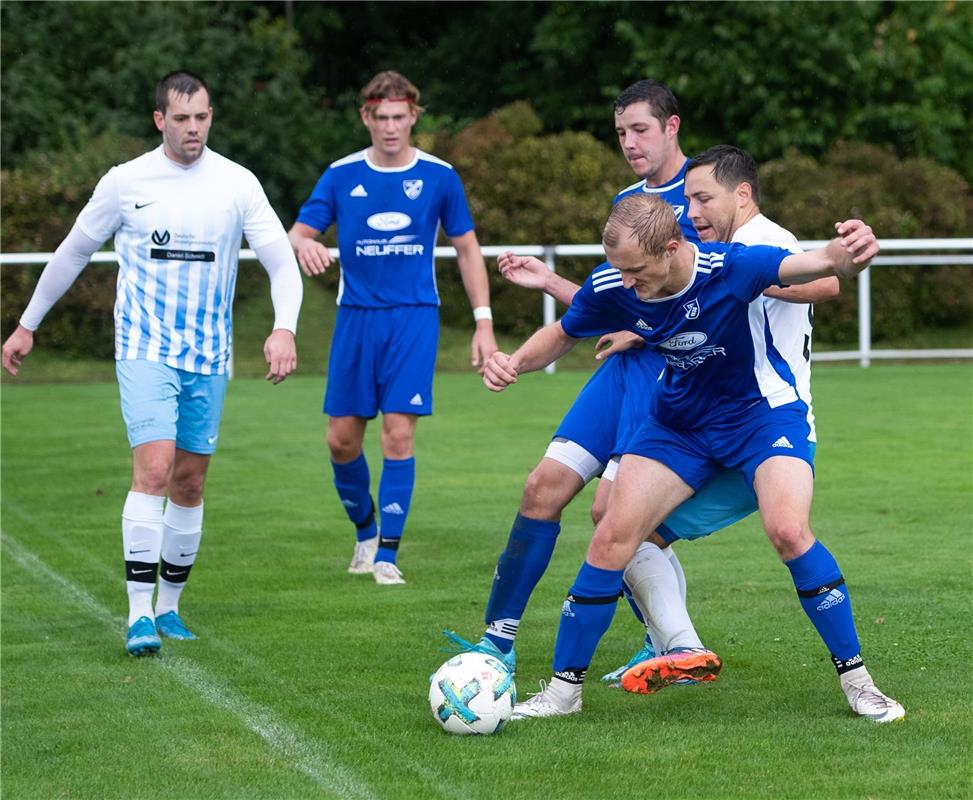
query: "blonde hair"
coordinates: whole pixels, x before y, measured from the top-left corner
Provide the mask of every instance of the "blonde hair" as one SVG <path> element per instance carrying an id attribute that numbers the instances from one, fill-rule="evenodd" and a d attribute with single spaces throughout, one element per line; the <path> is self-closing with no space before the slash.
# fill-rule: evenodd
<path id="1" fill-rule="evenodd" d="M 363 112 L 384 100 L 408 102 L 415 111 L 421 113 L 425 109 L 418 104 L 420 93 L 416 86 L 404 76 L 397 72 L 390 70 L 386 70 L 375 75 L 362 89 L 359 94 L 359 101 Z"/>
<path id="2" fill-rule="evenodd" d="M 623 198 L 613 208 L 604 226 L 602 240 L 605 247 L 618 247 L 624 238 L 635 235 L 644 254 L 658 258 L 664 253 L 668 242 L 674 240 L 680 241 L 684 238 L 679 223 L 671 206 L 657 195 L 640 193 Z"/>

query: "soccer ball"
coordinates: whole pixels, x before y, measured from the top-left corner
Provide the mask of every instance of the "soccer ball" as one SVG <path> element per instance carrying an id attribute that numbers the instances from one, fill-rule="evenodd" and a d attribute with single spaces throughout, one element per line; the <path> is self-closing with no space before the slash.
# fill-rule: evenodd
<path id="1" fill-rule="evenodd" d="M 440 667 L 430 681 L 429 700 L 434 719 L 449 733 L 460 735 L 497 733 L 502 729 L 511 716 L 517 698 L 512 672 L 497 658 L 480 652 L 464 652 L 451 658 Z"/>

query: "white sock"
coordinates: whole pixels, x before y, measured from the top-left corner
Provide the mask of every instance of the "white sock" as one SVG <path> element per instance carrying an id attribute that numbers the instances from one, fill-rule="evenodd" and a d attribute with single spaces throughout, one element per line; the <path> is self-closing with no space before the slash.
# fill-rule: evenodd
<path id="1" fill-rule="evenodd" d="M 668 557 L 678 580 L 680 592 L 684 604 L 687 598 L 687 585 L 684 571 L 676 553 L 672 545 L 662 550 Z"/>
<path id="2" fill-rule="evenodd" d="M 579 683 L 573 683 L 553 676 L 547 688 L 547 694 L 556 704 L 562 708 L 567 709 L 576 703 L 582 692 L 583 685 Z"/>
<path id="3" fill-rule="evenodd" d="M 126 585 L 129 602 L 128 626 L 141 617 L 153 618 L 152 599 L 154 593 L 163 532 L 163 497 L 129 491 L 122 513 L 123 556 L 126 567 Z"/>
<path id="4" fill-rule="evenodd" d="M 170 611 L 178 611 L 179 598 L 186 584 L 190 570 L 196 558 L 202 533 L 203 505 L 192 507 L 179 506 L 170 500 L 166 505 L 164 517 L 164 527 L 161 552 L 161 567 L 158 593 L 154 615 L 159 616 Z"/>
<path id="5" fill-rule="evenodd" d="M 646 542 L 641 545 L 625 571 L 624 578 L 647 622 L 658 655 L 677 647 L 704 647 L 692 623 L 680 590 L 677 575 L 668 556 L 653 543 Z"/>

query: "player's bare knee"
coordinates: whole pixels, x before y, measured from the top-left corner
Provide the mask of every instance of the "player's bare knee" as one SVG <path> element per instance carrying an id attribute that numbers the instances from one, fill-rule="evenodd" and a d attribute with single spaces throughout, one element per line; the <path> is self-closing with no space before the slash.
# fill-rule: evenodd
<path id="1" fill-rule="evenodd" d="M 521 514 L 532 519 L 551 520 L 558 520 L 565 504 L 561 501 L 559 489 L 552 480 L 549 471 L 545 469 L 542 462 L 529 474 L 525 483 L 520 509 Z"/>
<path id="2" fill-rule="evenodd" d="M 327 443 L 330 455 L 332 460 L 338 463 L 346 463 L 355 459 L 361 451 L 361 444 L 357 439 L 339 431 L 329 430 L 327 437 Z"/>
<path id="3" fill-rule="evenodd" d="M 597 495 L 593 501 L 590 511 L 593 524 L 597 527 L 598 525 L 603 519 L 607 511 L 607 498 L 603 499 Z"/>
<path id="4" fill-rule="evenodd" d="M 783 519 L 765 522 L 765 530 L 769 539 L 782 560 L 789 560 L 796 557 L 807 550 L 813 541 L 813 537 L 808 526 L 798 519 Z"/>

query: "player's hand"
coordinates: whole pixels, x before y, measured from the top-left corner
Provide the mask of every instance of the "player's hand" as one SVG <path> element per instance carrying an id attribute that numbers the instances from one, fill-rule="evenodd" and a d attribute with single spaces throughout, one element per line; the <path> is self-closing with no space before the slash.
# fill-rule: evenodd
<path id="1" fill-rule="evenodd" d="M 642 337 L 629 331 L 618 331 L 601 336 L 595 346 L 596 353 L 595 360 L 604 360 L 610 355 L 632 349 L 644 347 L 645 341 Z"/>
<path id="2" fill-rule="evenodd" d="M 841 278 L 849 278 L 853 277 L 866 268 L 868 264 L 880 250 L 879 244 L 871 228 L 860 220 L 848 220 L 834 224 L 842 252 L 835 264 L 835 274 Z"/>
<path id="3" fill-rule="evenodd" d="M 479 320 L 476 324 L 476 329 L 473 336 L 471 346 L 471 365 L 482 375 L 486 362 L 497 350 L 497 346 L 491 320 Z"/>
<path id="4" fill-rule="evenodd" d="M 2 346 L 2 365 L 11 375 L 17 375 L 23 360 L 33 348 L 33 332 L 19 325 Z"/>
<path id="5" fill-rule="evenodd" d="M 499 392 L 517 381 L 518 370 L 513 366 L 510 355 L 497 350 L 485 362 L 482 373 L 482 379 L 487 388 L 495 392 Z"/>
<path id="6" fill-rule="evenodd" d="M 313 238 L 307 237 L 301 239 L 297 246 L 296 251 L 298 262 L 305 275 L 312 276 L 323 274 L 333 262 L 328 248 Z"/>
<path id="7" fill-rule="evenodd" d="M 295 371 L 297 364 L 296 345 L 293 332 L 285 329 L 274 329 L 267 338 L 264 345 L 264 354 L 270 369 L 265 377 L 275 385 L 281 382 L 290 374 Z"/>
<path id="8" fill-rule="evenodd" d="M 545 263 L 534 257 L 526 256 L 518 256 L 511 251 L 507 251 L 498 257 L 498 265 L 502 276 L 508 281 L 524 288 L 544 290 L 551 272 Z"/>

